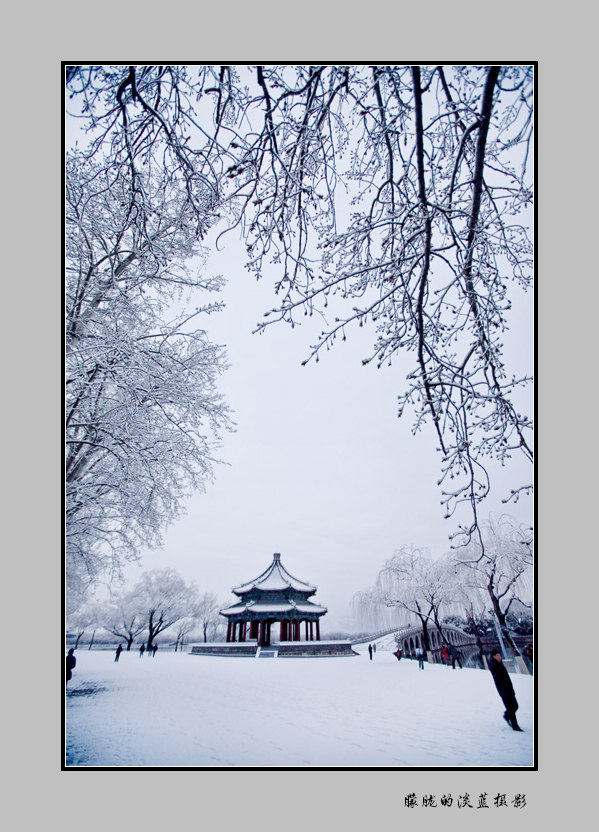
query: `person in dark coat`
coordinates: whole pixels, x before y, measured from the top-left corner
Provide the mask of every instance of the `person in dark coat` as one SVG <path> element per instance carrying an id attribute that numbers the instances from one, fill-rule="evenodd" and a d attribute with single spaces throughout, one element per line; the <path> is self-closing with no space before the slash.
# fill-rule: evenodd
<path id="1" fill-rule="evenodd" d="M 395 655 L 398 661 L 400 661 L 402 656 L 402 650 L 398 648 L 393 654 L 394 655 Z"/>
<path id="2" fill-rule="evenodd" d="M 115 655 L 115 662 L 117 662 L 119 661 L 120 655 L 123 649 L 121 644 L 119 644 L 116 650 Z"/>
<path id="3" fill-rule="evenodd" d="M 456 661 L 459 665 L 461 670 L 463 668 L 461 658 L 461 654 L 454 645 L 450 645 L 449 652 L 451 659 L 452 664 L 452 668 L 455 669 Z"/>
<path id="4" fill-rule="evenodd" d="M 158 646 L 154 643 L 152 646 L 152 655 L 154 658 L 158 650 Z"/>
<path id="5" fill-rule="evenodd" d="M 371 661 L 372 659 L 373 649 L 372 644 L 369 644 L 368 647 L 369 654 L 370 658 Z"/>
<path id="6" fill-rule="evenodd" d="M 419 669 L 424 669 L 424 652 L 422 648 L 418 647 L 416 650 L 416 658 L 418 659 L 418 663 Z"/>
<path id="7" fill-rule="evenodd" d="M 74 655 L 74 650 L 72 647 L 68 652 L 66 659 L 66 683 L 68 686 L 68 682 L 72 677 L 72 672 L 76 664 L 76 659 Z"/>
<path id="8" fill-rule="evenodd" d="M 145 650 L 146 650 L 145 646 L 146 645 L 142 643 L 139 649 L 139 652 L 140 658 L 143 657 Z"/>
<path id="9" fill-rule="evenodd" d="M 493 677 L 496 688 L 506 708 L 503 717 L 514 731 L 522 731 L 517 721 L 516 712 L 519 707 L 508 671 L 503 663 L 500 651 L 496 650 L 490 654 L 489 661 L 489 669 Z"/>

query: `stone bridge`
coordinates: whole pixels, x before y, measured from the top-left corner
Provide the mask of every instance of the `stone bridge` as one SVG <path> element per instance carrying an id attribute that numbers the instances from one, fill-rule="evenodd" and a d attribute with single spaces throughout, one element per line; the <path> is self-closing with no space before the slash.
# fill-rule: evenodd
<path id="1" fill-rule="evenodd" d="M 440 652 L 444 644 L 454 645 L 461 654 L 463 666 L 478 667 L 486 667 L 486 656 L 491 649 L 499 647 L 497 639 L 486 635 L 482 637 L 483 657 L 480 656 L 479 648 L 475 637 L 466 633 L 458 627 L 448 624 L 442 624 L 443 639 L 436 626 L 430 626 L 428 632 L 431 649 L 427 653 L 428 662 L 439 663 L 445 662 Z M 422 645 L 422 626 L 418 624 L 402 628 L 387 629 L 353 641 L 352 644 L 360 644 L 374 641 L 387 635 L 393 634 L 398 642 L 405 658 L 415 658 L 415 650 Z M 510 672 L 533 674 L 532 663 L 523 655 L 525 645 L 531 642 L 531 636 L 515 636 L 514 640 L 522 655 L 503 660 Z"/>
<path id="2" fill-rule="evenodd" d="M 427 654 L 428 661 L 443 663 L 441 648 L 446 644 L 455 646 L 461 654 L 463 665 L 480 666 L 479 657 L 479 649 L 475 637 L 466 633 L 455 625 L 446 624 L 442 626 L 443 639 L 436 626 L 430 626 L 428 632 L 431 649 Z M 358 640 L 353 644 L 371 642 L 386 635 L 394 634 L 405 658 L 414 658 L 416 649 L 423 646 L 422 641 L 422 626 L 418 624 L 402 628 L 387 629 Z"/>

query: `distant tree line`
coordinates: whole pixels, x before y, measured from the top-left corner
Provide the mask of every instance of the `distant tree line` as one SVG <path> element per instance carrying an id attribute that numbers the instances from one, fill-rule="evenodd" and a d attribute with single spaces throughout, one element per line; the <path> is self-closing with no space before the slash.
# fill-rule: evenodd
<path id="1" fill-rule="evenodd" d="M 215 594 L 210 592 L 201 593 L 193 583 L 189 584 L 172 568 L 168 568 L 146 571 L 130 590 L 112 593 L 106 601 L 89 600 L 67 617 L 67 629 L 75 638 L 74 647 L 78 646 L 82 638 L 87 634 L 89 650 L 93 645 L 98 631 L 102 630 L 123 643 L 124 649 L 129 650 L 137 643 L 142 643 L 149 649 L 159 636 L 168 635 L 176 650 L 180 649 L 192 635 L 203 641 L 218 640 L 223 631 L 222 618 L 219 614 L 220 605 Z"/>

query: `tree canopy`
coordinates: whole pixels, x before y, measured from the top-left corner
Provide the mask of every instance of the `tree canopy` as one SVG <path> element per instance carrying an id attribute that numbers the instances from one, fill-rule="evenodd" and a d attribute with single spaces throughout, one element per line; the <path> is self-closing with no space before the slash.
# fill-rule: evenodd
<path id="1" fill-rule="evenodd" d="M 184 316 L 167 326 L 159 321 L 176 291 L 191 285 L 218 288 L 189 275 L 186 267 L 210 227 L 242 229 L 249 271 L 260 277 L 268 267 L 276 269 L 276 302 L 257 330 L 278 322 L 295 327 L 304 316 L 319 315 L 323 328 L 316 342 L 308 346 L 306 361 L 314 360 L 357 327 L 372 327 L 372 351 L 363 360 L 381 365 L 400 360 L 407 379 L 398 393 L 398 415 L 412 410 L 414 432 L 430 423 L 441 458 L 440 484 L 448 518 L 464 500 L 471 506 L 471 522 L 456 533 L 469 535 L 478 530 L 478 509 L 490 490 L 489 459 L 506 466 L 515 454 L 532 461 L 531 421 L 520 401 L 530 373 L 515 374 L 506 364 L 505 341 L 512 323 L 511 311 L 531 282 L 532 254 L 530 206 L 532 202 L 533 67 L 526 65 L 405 65 L 66 66 L 68 106 L 87 132 L 67 159 L 67 406 L 69 482 L 69 540 L 73 540 L 74 562 L 95 568 L 90 552 L 109 543 L 115 553 L 171 519 L 184 482 L 195 488 L 210 473 L 211 450 L 202 425 L 217 433 L 228 417 L 213 388 L 224 358 L 199 329 L 185 329 Z M 515 482 L 509 500 L 532 486 Z M 126 510 L 134 494 L 142 514 Z M 148 447 L 139 440 L 149 428 Z"/>

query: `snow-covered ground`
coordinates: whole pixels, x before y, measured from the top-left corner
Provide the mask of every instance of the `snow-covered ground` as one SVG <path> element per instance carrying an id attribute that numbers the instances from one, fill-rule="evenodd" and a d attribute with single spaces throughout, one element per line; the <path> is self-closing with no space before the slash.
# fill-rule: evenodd
<path id="1" fill-rule="evenodd" d="M 137 767 L 509 767 L 533 766 L 533 678 L 525 675 L 511 675 L 520 708 L 518 715 L 524 733 L 513 732 L 502 719 L 503 707 L 488 671 L 426 664 L 422 672 L 415 661 L 395 659 L 387 644 L 381 644 L 371 662 L 365 645 L 358 646 L 359 657 L 290 659 L 223 658 L 158 651 L 156 657 L 139 657 L 138 651 L 123 652 L 117 664 L 112 651 L 77 650 L 77 664 L 66 698 L 66 766 Z"/>

